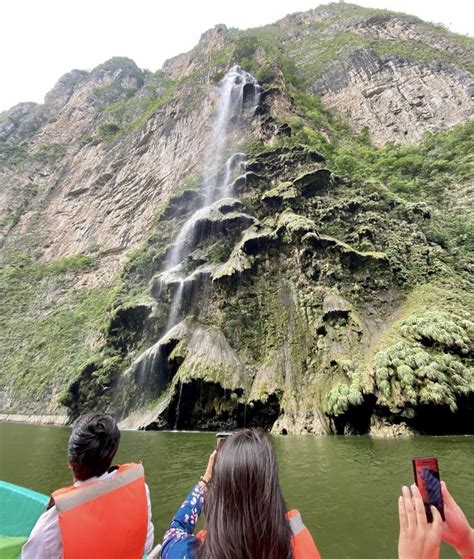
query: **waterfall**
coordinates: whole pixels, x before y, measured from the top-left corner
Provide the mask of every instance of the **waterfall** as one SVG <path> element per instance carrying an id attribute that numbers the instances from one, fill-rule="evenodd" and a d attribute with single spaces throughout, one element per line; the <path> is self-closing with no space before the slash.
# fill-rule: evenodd
<path id="1" fill-rule="evenodd" d="M 166 331 L 168 332 L 175 324 L 179 315 L 183 293 L 184 286 L 185 280 L 180 280 L 177 288 L 172 298 L 167 322 Z"/>
<path id="2" fill-rule="evenodd" d="M 218 190 L 218 176 L 213 174 L 218 166 L 227 147 L 228 133 L 230 125 L 239 126 L 242 122 L 243 117 L 253 116 L 258 105 L 260 96 L 260 87 L 256 79 L 238 66 L 233 66 L 223 78 L 219 85 L 221 91 L 219 107 L 215 123 L 210 136 L 210 144 L 213 148 L 210 159 L 207 163 L 203 186 L 204 200 L 205 207 L 216 200 L 216 194 Z M 235 156 L 230 156 L 230 160 Z"/>
<path id="3" fill-rule="evenodd" d="M 209 139 L 208 157 L 205 161 L 203 179 L 201 186 L 202 204 L 183 225 L 175 238 L 163 268 L 152 286 L 152 293 L 156 299 L 163 296 L 165 287 L 172 288 L 173 293 L 166 324 L 166 332 L 157 343 L 132 364 L 131 370 L 142 386 L 146 381 L 145 376 L 150 383 L 153 375 L 160 375 L 160 369 L 166 369 L 166 352 L 163 347 L 169 339 L 170 334 L 178 325 L 182 314 L 188 310 L 184 298 L 192 297 L 194 293 L 193 282 L 199 282 L 210 271 L 203 268 L 196 269 L 188 275 L 183 263 L 199 240 L 199 225 L 204 217 L 217 210 L 212 206 L 217 202 L 233 195 L 233 186 L 238 176 L 242 176 L 245 171 L 246 154 L 231 151 L 233 147 L 231 134 L 242 130 L 255 114 L 259 104 L 261 88 L 255 78 L 238 66 L 233 66 L 218 84 L 220 93 L 218 108 Z M 180 378 L 178 401 L 174 428 L 177 429 L 183 388 L 183 382 Z M 223 166 L 224 155 L 228 157 Z"/>
<path id="4" fill-rule="evenodd" d="M 244 166 L 246 159 L 246 155 L 242 153 L 237 153 L 233 155 L 226 161 L 224 169 L 224 178 L 222 182 L 222 191 L 221 193 L 222 197 L 229 197 L 233 194 L 232 190 L 232 186 L 234 182 L 235 175 L 240 175 L 244 170 Z"/>
<path id="5" fill-rule="evenodd" d="M 205 165 L 204 179 L 202 183 L 203 203 L 188 220 L 184 223 L 174 241 L 173 246 L 167 258 L 165 268 L 161 274 L 169 277 L 171 275 L 179 282 L 179 286 L 173 295 L 167 322 L 167 329 L 174 326 L 179 317 L 179 312 L 182 305 L 183 288 L 186 277 L 182 269 L 182 262 L 193 249 L 197 233 L 196 227 L 200 219 L 208 213 L 211 206 L 218 200 L 232 195 L 232 186 L 237 175 L 242 175 L 246 158 L 244 153 L 233 153 L 225 162 L 223 172 L 216 172 L 226 150 L 230 147 L 228 143 L 229 129 L 242 126 L 247 120 L 253 116 L 259 103 L 260 95 L 260 86 L 255 78 L 238 66 L 233 66 L 219 83 L 220 95 L 219 107 L 209 140 L 210 150 L 210 155 Z"/>
<path id="6" fill-rule="evenodd" d="M 180 377 L 179 382 L 179 392 L 177 405 L 176 412 L 176 416 L 175 421 L 174 428 L 175 432 L 178 428 L 178 424 L 180 411 L 181 399 L 182 399 L 183 383 L 182 379 Z"/>

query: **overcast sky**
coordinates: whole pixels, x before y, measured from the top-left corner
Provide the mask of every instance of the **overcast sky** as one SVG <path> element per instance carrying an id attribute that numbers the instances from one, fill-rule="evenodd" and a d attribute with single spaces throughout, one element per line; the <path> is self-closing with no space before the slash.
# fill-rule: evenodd
<path id="1" fill-rule="evenodd" d="M 43 102 L 44 96 L 55 84 L 60 76 L 74 68 L 91 69 L 113 56 L 126 56 L 133 59 L 141 67 L 154 71 L 160 68 L 164 60 L 192 48 L 198 41 L 201 34 L 218 23 L 242 29 L 271 23 L 290 13 L 311 9 L 322 3 L 314 0 L 133 0 L 0 0 L 0 57 L 1 67 L 0 112 L 22 101 Z M 385 8 L 413 14 L 431 22 L 441 22 L 457 33 L 474 35 L 474 2 L 470 0 L 359 0 L 358 4 L 369 7 Z"/>

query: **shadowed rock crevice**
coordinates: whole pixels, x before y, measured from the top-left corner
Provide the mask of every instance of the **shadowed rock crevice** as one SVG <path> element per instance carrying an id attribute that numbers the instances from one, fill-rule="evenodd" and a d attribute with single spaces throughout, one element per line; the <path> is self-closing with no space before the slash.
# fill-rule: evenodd
<path id="1" fill-rule="evenodd" d="M 152 311 L 151 305 L 139 304 L 140 305 L 119 308 L 111 320 L 108 327 L 107 333 L 107 337 L 111 346 L 124 354 L 131 352 L 145 339 L 152 336 L 154 331 L 154 319 L 151 317 Z"/>
<path id="2" fill-rule="evenodd" d="M 375 406 L 370 422 L 369 434 L 379 437 L 402 437 L 416 435 L 428 435 L 432 436 L 449 435 L 473 435 L 472 418 L 474 411 L 474 399 L 473 394 L 457 397 L 456 403 L 457 407 L 456 413 L 447 405 L 441 405 L 425 404 L 408 408 L 400 413 L 395 413 L 387 408 L 379 405 Z"/>
<path id="3" fill-rule="evenodd" d="M 448 406 L 439 406 L 431 405 L 419 406 L 415 411 L 413 418 L 407 419 L 407 423 L 414 431 L 423 435 L 469 435 L 473 433 L 472 424 L 472 419 L 474 416 L 474 396 L 470 395 L 459 398 L 457 402 L 458 410 L 454 415 Z"/>
<path id="4" fill-rule="evenodd" d="M 227 390 L 217 383 L 197 379 L 186 382 L 178 381 L 175 385 L 175 390 L 168 406 L 156 420 L 141 428 L 147 430 L 166 430 L 170 429 L 207 431 L 230 430 L 245 427 L 260 427 L 270 431 L 280 413 L 279 399 L 273 394 L 265 402 L 259 401 L 248 404 L 244 403 L 243 389 Z"/>

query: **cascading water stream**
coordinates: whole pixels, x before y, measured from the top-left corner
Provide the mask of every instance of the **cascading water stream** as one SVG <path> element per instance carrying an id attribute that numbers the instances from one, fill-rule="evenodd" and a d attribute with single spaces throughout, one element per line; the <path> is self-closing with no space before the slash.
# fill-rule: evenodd
<path id="1" fill-rule="evenodd" d="M 229 197 L 233 194 L 232 191 L 232 187 L 235 175 L 241 174 L 243 172 L 246 159 L 246 155 L 242 153 L 237 153 L 233 155 L 226 161 L 224 171 L 224 178 L 222 182 L 221 195 L 222 198 Z"/>
<path id="2" fill-rule="evenodd" d="M 202 196 L 202 204 L 181 228 L 168 255 L 164 268 L 159 275 L 159 286 L 154 293 L 155 297 L 161 297 L 166 285 L 172 285 L 174 290 L 167 319 L 166 332 L 155 345 L 132 365 L 132 370 L 139 373 L 141 377 L 145 374 L 150 376 L 157 373 L 156 366 L 160 367 L 163 356 L 163 347 L 171 332 L 179 322 L 181 314 L 185 307 L 182 295 L 193 290 L 186 289 L 186 285 L 191 285 L 194 278 L 192 272 L 187 278 L 183 263 L 192 251 L 198 234 L 198 224 L 212 209 L 212 205 L 222 199 L 231 197 L 235 179 L 244 172 L 246 156 L 242 153 L 232 153 L 220 171 L 224 154 L 233 151 L 229 132 L 241 129 L 254 115 L 259 104 L 261 88 L 255 78 L 238 66 L 233 66 L 219 83 L 220 96 L 217 114 L 209 139 L 209 156 L 205 164 L 205 171 L 201 188 Z M 183 384 L 180 378 L 175 424 L 173 429 L 177 430 L 178 425 Z"/>
<path id="3" fill-rule="evenodd" d="M 182 301 L 183 292 L 184 288 L 185 280 L 180 280 L 177 288 L 172 298 L 170 309 L 167 322 L 166 331 L 167 332 L 174 326 L 177 320 L 179 314 L 181 301 Z"/>
<path id="4" fill-rule="evenodd" d="M 233 66 L 220 82 L 220 101 L 216 119 L 210 137 L 211 154 L 205 168 L 204 180 L 202 184 L 203 204 L 184 224 L 178 234 L 168 257 L 163 274 L 168 275 L 173 272 L 180 284 L 173 295 L 167 322 L 167 331 L 175 325 L 182 305 L 183 287 L 185 279 L 181 270 L 182 262 L 188 255 L 193 248 L 196 231 L 196 225 L 199 221 L 209 210 L 210 206 L 218 200 L 232 195 L 232 185 L 236 176 L 242 172 L 246 156 L 241 153 L 234 153 L 225 162 L 223 174 L 216 171 L 224 153 L 228 148 L 228 132 L 231 127 L 239 127 L 248 119 L 253 116 L 258 105 L 260 96 L 260 87 L 256 79 L 238 66 Z M 246 95 L 246 90 L 252 94 Z"/>
<path id="5" fill-rule="evenodd" d="M 182 396 L 183 386 L 183 382 L 181 378 L 179 380 L 179 392 L 177 406 L 176 411 L 176 415 L 174 427 L 174 431 L 178 431 L 178 425 L 180 410 Z"/>
<path id="6" fill-rule="evenodd" d="M 228 133 L 230 125 L 235 127 L 242 124 L 243 117 L 253 116 L 258 105 L 260 94 L 260 87 L 256 79 L 238 66 L 233 66 L 220 82 L 221 93 L 220 98 L 220 103 L 215 123 L 210 136 L 210 144 L 213 148 L 211 157 L 206 166 L 203 184 L 204 206 L 207 206 L 216 200 L 216 194 L 218 190 L 218 176 L 215 172 L 227 147 Z M 252 98 L 246 102 L 245 89 L 250 87 L 253 93 Z M 228 160 L 232 159 L 233 155 Z"/>

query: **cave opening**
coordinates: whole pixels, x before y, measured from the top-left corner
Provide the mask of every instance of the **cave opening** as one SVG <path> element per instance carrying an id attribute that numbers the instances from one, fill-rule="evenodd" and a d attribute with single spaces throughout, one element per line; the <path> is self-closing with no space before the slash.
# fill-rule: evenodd
<path id="1" fill-rule="evenodd" d="M 238 411 L 239 427 L 259 427 L 265 430 L 270 431 L 280 414 L 280 402 L 278 396 L 275 394 L 269 394 L 265 401 L 259 400 L 251 402 L 248 404 L 240 404 Z"/>
<path id="2" fill-rule="evenodd" d="M 199 379 L 177 384 L 171 401 L 165 413 L 166 428 L 181 430 L 195 430 L 199 431 L 206 430 L 229 430 L 237 427 L 236 411 L 237 405 L 234 400 L 242 395 L 242 390 L 233 391 L 224 389 L 219 383 L 210 382 Z"/>
<path id="3" fill-rule="evenodd" d="M 457 398 L 457 404 L 458 408 L 456 412 L 452 412 L 448 405 L 422 405 L 417 407 L 412 418 L 405 420 L 407 424 L 417 432 L 423 435 L 470 435 L 474 434 L 474 394 L 464 396 Z"/>
<path id="4" fill-rule="evenodd" d="M 374 409 L 376 401 L 376 397 L 371 394 L 366 396 L 365 394 L 363 403 L 357 406 L 352 406 L 343 414 L 333 417 L 333 422 L 336 435 L 365 435 L 369 433 L 371 419 Z"/>
<path id="5" fill-rule="evenodd" d="M 225 389 L 218 383 L 194 379 L 187 382 L 178 383 L 170 403 L 161 420 L 147 426 L 146 429 L 168 429 L 206 431 L 232 430 L 244 427 L 261 427 L 269 432 L 280 414 L 280 404 L 277 395 L 269 395 L 265 402 L 259 400 L 244 404 L 240 402 L 244 390 L 239 388 L 233 390 Z"/>

